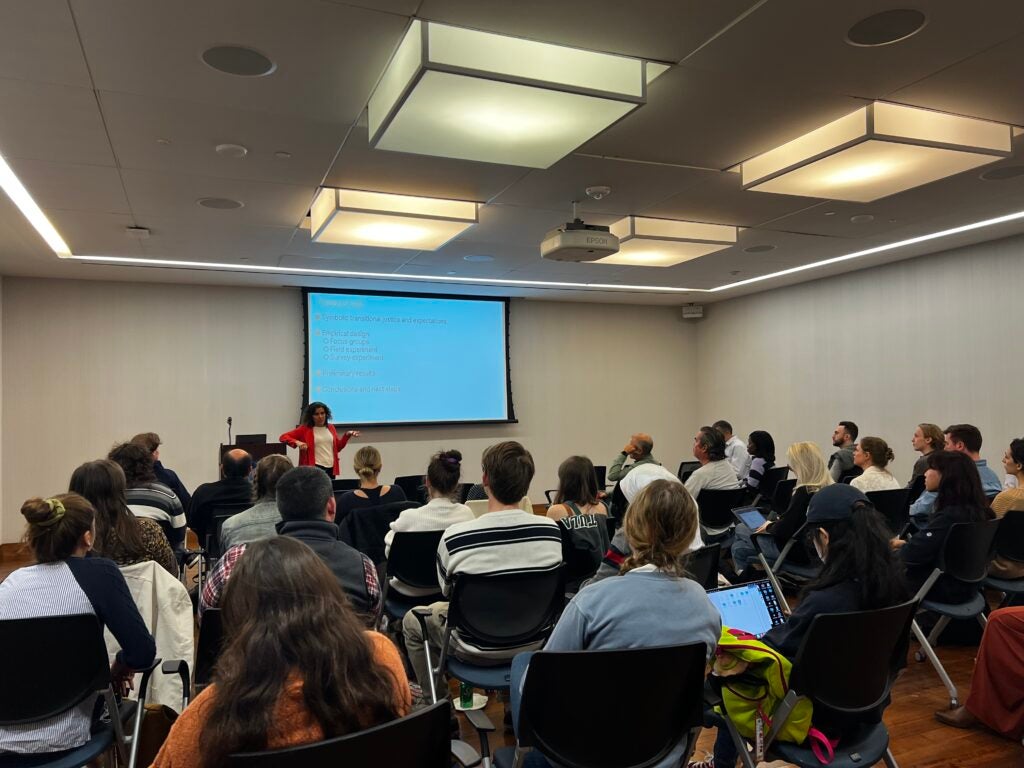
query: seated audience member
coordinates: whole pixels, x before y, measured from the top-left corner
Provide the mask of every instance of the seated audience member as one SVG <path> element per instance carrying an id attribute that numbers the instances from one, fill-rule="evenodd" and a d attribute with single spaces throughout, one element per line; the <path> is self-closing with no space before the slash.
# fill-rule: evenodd
<path id="1" fill-rule="evenodd" d="M 438 451 L 430 460 L 424 480 L 429 498 L 428 503 L 421 507 L 402 511 L 397 519 L 390 524 L 390 529 L 385 536 L 385 552 L 388 556 L 396 532 L 443 531 L 456 523 L 472 521 L 475 517 L 469 507 L 456 501 L 454 497 L 459 488 L 462 454 L 457 450 Z M 414 596 L 424 594 L 432 594 L 437 591 L 412 587 L 391 577 L 390 587 L 403 594 Z"/>
<path id="2" fill-rule="evenodd" d="M 160 456 L 159 448 L 162 443 L 160 436 L 152 432 L 136 434 L 130 441 L 143 446 L 153 454 L 154 464 L 154 473 L 158 481 L 170 488 L 178 498 L 184 510 L 188 510 L 191 503 L 191 496 L 176 473 L 163 465 Z"/>
<path id="3" fill-rule="evenodd" d="M 585 587 L 607 578 L 619 575 L 623 564 L 632 552 L 624 529 L 620 528 L 615 534 L 595 575 L 582 585 Z M 628 504 L 632 503 L 643 488 L 657 480 L 664 480 L 681 484 L 678 477 L 658 464 L 639 468 L 620 483 L 620 489 Z M 694 537 L 689 551 L 696 551 L 704 546 L 699 530 Z"/>
<path id="4" fill-rule="evenodd" d="M 372 446 L 364 446 L 356 452 L 353 462 L 355 472 L 359 478 L 359 488 L 344 494 L 339 501 L 338 516 L 344 518 L 351 510 L 374 507 L 395 502 L 407 501 L 402 487 L 379 484 L 379 477 L 382 467 L 381 453 Z"/>
<path id="5" fill-rule="evenodd" d="M 610 482 L 617 482 L 627 475 L 633 468 L 647 464 L 659 464 L 652 455 L 653 445 L 653 440 L 650 435 L 642 432 L 633 434 L 618 456 L 613 459 L 606 472 L 606 479 Z M 625 465 L 626 459 L 632 459 L 632 463 Z"/>
<path id="6" fill-rule="evenodd" d="M 746 479 L 752 460 L 752 454 L 748 451 L 749 443 L 744 443 L 739 437 L 735 435 L 731 424 L 723 419 L 713 423 L 712 427 L 720 431 L 726 442 L 725 456 L 741 481 Z"/>
<path id="7" fill-rule="evenodd" d="M 607 515 L 607 508 L 603 502 L 598 499 L 598 491 L 594 466 L 589 458 L 581 456 L 571 456 L 560 464 L 558 471 L 559 484 L 554 501 L 548 509 L 546 514 L 548 518 L 557 521 L 568 516 L 583 514 Z"/>
<path id="8" fill-rule="evenodd" d="M 224 505 L 250 502 L 253 497 L 253 489 L 250 477 L 253 467 L 253 459 L 249 453 L 241 449 L 232 449 L 222 456 L 220 465 L 221 479 L 200 485 L 194 492 L 191 506 L 188 516 L 189 527 L 195 532 L 201 545 L 205 544 L 207 534 L 214 532 L 212 528 L 214 509 Z"/>
<path id="9" fill-rule="evenodd" d="M 306 545 L 284 536 L 252 542 L 225 591 L 223 603 L 224 645 L 215 669 L 213 683 L 198 695 L 175 722 L 153 765 L 159 768 L 222 768 L 232 754 L 296 746 L 353 733 L 405 716 L 410 711 L 410 691 L 398 650 L 385 636 L 364 629 L 341 588 L 322 561 Z M 330 485 L 330 479 L 316 467 L 304 467 L 319 474 Z"/>
<path id="10" fill-rule="evenodd" d="M 871 436 L 862 438 L 856 446 L 854 452 L 854 464 L 862 469 L 862 474 L 856 477 L 851 481 L 850 485 L 864 493 L 876 491 L 899 490 L 902 486 L 897 479 L 885 468 L 894 458 L 893 451 L 883 439 Z"/>
<path id="11" fill-rule="evenodd" d="M 173 550 L 178 554 L 184 550 L 186 527 L 186 516 L 180 502 L 171 489 L 156 480 L 152 455 L 146 447 L 131 443 L 124 443 L 114 446 L 107 458 L 118 464 L 124 472 L 127 486 L 125 497 L 129 508 L 135 516 L 155 520 L 161 527 Z"/>
<path id="12" fill-rule="evenodd" d="M 721 633 L 721 618 L 702 586 L 686 577 L 684 554 L 691 550 L 695 538 L 699 539 L 697 508 L 693 499 L 679 483 L 661 478 L 646 485 L 635 497 L 624 520 L 623 528 L 631 553 L 622 565 L 622 577 L 605 580 L 580 592 L 569 602 L 542 652 L 626 649 L 697 643 L 703 643 L 711 660 Z M 511 683 L 513 712 L 517 711 L 528 659 L 517 659 Z M 688 747 L 685 737 L 672 752 L 656 765 L 677 767 Z"/>
<path id="13" fill-rule="evenodd" d="M 739 488 L 739 481 L 735 472 L 725 457 L 725 439 L 717 429 L 702 426 L 694 439 L 693 455 L 702 465 L 693 472 L 685 482 L 686 490 L 696 501 L 702 490 L 724 490 Z"/>
<path id="14" fill-rule="evenodd" d="M 893 539 L 892 545 L 898 548 L 901 559 L 906 568 L 907 580 L 911 588 L 916 591 L 921 587 L 938 564 L 946 538 L 952 525 L 963 522 L 979 522 L 990 518 L 988 502 L 982 491 L 976 466 L 966 453 L 943 450 L 928 455 L 929 467 L 925 474 L 925 489 L 935 495 L 934 508 L 922 528 L 907 541 Z M 958 603 L 968 599 L 976 590 L 975 586 L 963 583 L 943 574 L 927 594 L 928 599 L 941 602 Z"/>
<path id="15" fill-rule="evenodd" d="M 987 461 L 980 458 L 980 451 L 982 444 L 982 436 L 977 427 L 969 424 L 955 424 L 944 429 L 945 450 L 959 452 L 971 458 L 976 465 L 983 494 L 990 499 L 1003 489 L 997 475 L 987 465 Z M 910 514 L 918 526 L 923 525 L 932 511 L 936 500 L 936 493 L 926 489 L 916 501 L 911 505 Z"/>
<path id="16" fill-rule="evenodd" d="M 997 610 L 991 613 L 979 647 L 970 692 L 965 704 L 953 710 L 936 711 L 935 716 L 941 723 L 959 728 L 972 728 L 980 724 L 1019 743 L 1024 735 L 1024 698 L 1020 695 L 1024 687 L 1024 607 L 1018 606 Z"/>
<path id="17" fill-rule="evenodd" d="M 914 463 L 912 474 L 908 486 L 912 484 L 918 477 L 922 477 L 927 469 L 927 456 L 934 451 L 944 449 L 944 435 L 942 431 L 937 425 L 930 423 L 921 423 L 917 427 L 912 438 L 912 446 L 914 450 L 922 454 Z"/>
<path id="18" fill-rule="evenodd" d="M 176 558 L 160 525 L 152 519 L 133 516 L 127 505 L 125 475 L 120 466 L 111 460 L 103 459 L 82 464 L 72 474 L 69 485 L 69 491 L 80 495 L 91 503 L 96 512 L 93 550 L 94 554 L 111 560 L 119 566 L 126 566 L 151 560 L 156 562 L 177 578 L 179 572 Z"/>
<path id="19" fill-rule="evenodd" d="M 453 525 L 446 530 L 439 545 L 437 557 L 439 584 L 444 595 L 450 595 L 454 577 L 462 573 L 472 574 L 533 572 L 556 568 L 562 563 L 560 534 L 554 521 L 519 510 L 518 504 L 526 494 L 534 474 L 534 464 L 531 454 L 518 442 L 506 441 L 486 448 L 482 458 L 483 483 L 488 493 L 488 512 L 473 520 Z M 437 602 L 429 606 L 431 615 L 426 618 L 427 638 L 412 611 L 403 619 L 403 632 L 409 660 L 421 687 L 428 691 L 430 677 L 424 647 L 424 642 L 430 642 L 432 650 L 436 650 L 432 658 L 437 659 L 446 629 L 448 602 Z M 513 648 L 481 649 L 456 633 L 453 637 L 452 652 L 461 658 L 498 661 L 510 659 L 519 651 L 536 649 L 542 641 L 527 641 Z"/>
<path id="20" fill-rule="evenodd" d="M 767 431 L 755 431 L 750 433 L 745 449 L 751 459 L 747 475 L 743 481 L 746 488 L 755 493 L 759 491 L 765 474 L 775 466 L 775 445 L 772 437 Z"/>
<path id="21" fill-rule="evenodd" d="M 848 485 L 834 484 L 820 490 L 810 498 L 807 515 L 810 539 L 824 564 L 820 574 L 804 588 L 799 604 L 785 624 L 771 629 L 761 640 L 792 661 L 815 616 L 822 614 L 881 609 L 899 604 L 910 597 L 899 565 L 892 555 L 884 520 L 860 491 Z M 879 722 L 881 710 L 858 716 L 844 715 L 816 705 L 814 711 L 814 724 L 831 738 L 841 738 L 844 731 L 866 722 Z M 712 717 L 710 721 L 720 726 L 715 746 L 714 761 L 690 764 L 704 768 L 735 765 L 737 756 L 734 744 L 720 720 Z"/>
<path id="22" fill-rule="evenodd" d="M 1015 479 L 1017 484 L 1000 492 L 991 502 L 991 509 L 997 518 L 1002 518 L 1007 512 L 1024 510 L 1024 482 L 1024 439 L 1013 439 L 1005 453 L 1003 463 L 1007 476 Z M 1002 579 L 1011 579 L 1024 578 L 1024 564 L 998 555 L 989 565 L 988 572 L 990 576 Z"/>
<path id="23" fill-rule="evenodd" d="M 589 458 L 581 456 L 572 456 L 561 463 L 558 470 L 559 484 L 554 502 L 547 510 L 546 516 L 560 524 L 563 547 L 563 557 L 566 567 L 566 593 L 574 593 L 578 591 L 583 580 L 592 577 L 599 566 L 609 546 L 607 507 L 599 500 L 595 469 Z"/>
<path id="24" fill-rule="evenodd" d="M 277 526 L 279 536 L 294 538 L 311 548 L 324 562 L 348 598 L 352 609 L 371 625 L 380 605 L 380 590 L 374 565 L 367 557 L 338 539 L 338 526 L 334 523 L 336 504 L 330 478 L 317 467 L 304 466 L 290 469 L 277 482 L 277 504 L 282 520 Z M 205 609 L 218 607 L 225 586 L 250 544 L 242 543 L 227 550 L 213 569 L 203 591 L 200 602 L 200 615 Z"/>
<path id="25" fill-rule="evenodd" d="M 741 523 L 734 530 L 735 538 L 731 551 L 736 572 L 741 575 L 757 561 L 757 551 L 752 542 L 752 534 L 757 533 L 769 533 L 770 537 L 760 537 L 759 543 L 769 565 L 773 564 L 786 544 L 805 523 L 809 502 L 816 493 L 833 482 L 817 444 L 809 442 L 799 442 L 791 445 L 787 451 L 787 463 L 796 477 L 797 483 L 787 509 L 774 521 L 769 521 L 755 532 Z M 789 552 L 786 560 L 799 564 L 807 564 L 809 560 L 805 547 L 799 541 Z M 747 573 L 744 577 L 753 577 L 753 573 Z"/>
<path id="26" fill-rule="evenodd" d="M 110 669 L 115 689 L 125 696 L 135 669 L 145 668 L 153 661 L 156 650 L 154 642 L 115 563 L 105 558 L 87 556 L 94 544 L 95 511 L 88 501 L 75 492 L 47 499 L 31 498 L 22 505 L 21 512 L 28 524 L 25 539 L 36 563 L 13 571 L 0 585 L 0 620 L 30 619 L 42 617 L 93 614 L 114 636 L 121 648 Z M 96 697 L 88 697 L 75 707 L 41 721 L 15 725 L 0 725 L 0 753 L 41 753 L 62 751 L 82 746 L 90 739 L 90 729 L 95 711 Z M 21 692 L 4 689 L 4 695 L 15 696 Z"/>
<path id="27" fill-rule="evenodd" d="M 229 518 L 222 525 L 220 536 L 221 551 L 225 551 L 231 547 L 240 544 L 276 536 L 276 526 L 282 519 L 277 507 L 276 492 L 277 484 L 281 477 L 295 466 L 287 456 L 274 454 L 263 458 L 256 464 L 254 494 L 255 502 L 252 507 Z"/>
<path id="28" fill-rule="evenodd" d="M 843 476 L 851 472 L 855 467 L 853 457 L 854 447 L 859 431 L 857 425 L 851 421 L 840 421 L 832 436 L 832 445 L 838 449 L 829 458 L 828 466 L 833 482 L 840 482 Z"/>
<path id="29" fill-rule="evenodd" d="M 479 501 L 487 499 L 487 495 L 482 483 L 474 483 L 469 489 L 466 497 L 466 501 Z"/>

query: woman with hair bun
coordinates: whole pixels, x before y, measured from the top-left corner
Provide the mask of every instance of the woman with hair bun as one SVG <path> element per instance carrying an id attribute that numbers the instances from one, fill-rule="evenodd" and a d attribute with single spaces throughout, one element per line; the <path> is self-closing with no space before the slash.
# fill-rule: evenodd
<path id="1" fill-rule="evenodd" d="M 425 506 L 402 511 L 397 519 L 390 524 L 390 530 L 385 537 L 385 552 L 390 555 L 390 548 L 396 532 L 431 531 L 443 531 L 453 524 L 473 520 L 475 516 L 469 507 L 454 500 L 459 488 L 462 454 L 456 449 L 440 451 L 431 457 L 424 480 L 429 500 Z M 392 578 L 389 586 L 403 594 L 414 596 L 437 593 L 438 589 L 430 590 L 417 589 Z"/>
<path id="2" fill-rule="evenodd" d="M 123 576 L 115 563 L 108 559 L 88 556 L 95 541 L 95 509 L 86 499 L 73 492 L 45 499 L 31 498 L 22 505 L 21 512 L 28 523 L 25 540 L 37 563 L 15 570 L 0 585 L 0 620 L 27 619 L 92 613 L 109 629 L 121 647 L 111 668 L 111 674 L 116 688 L 126 695 L 135 670 L 150 666 L 155 655 L 155 643 L 136 607 Z M 61 751 L 78 747 L 88 742 L 96 700 L 91 696 L 73 708 L 45 720 L 25 725 L 0 726 L 0 753 L 41 753 Z"/>
<path id="3" fill-rule="evenodd" d="M 382 459 L 379 450 L 372 446 L 365 446 L 357 451 L 353 460 L 354 470 L 359 479 L 359 488 L 344 494 L 338 502 L 337 516 L 339 521 L 354 509 L 374 507 L 395 502 L 407 501 L 402 487 L 379 484 L 379 477 L 382 467 Z"/>
<path id="4" fill-rule="evenodd" d="M 864 493 L 877 491 L 896 490 L 904 486 L 885 468 L 894 458 L 893 451 L 883 439 L 869 436 L 861 438 L 855 447 L 853 458 L 854 464 L 862 469 L 863 473 L 852 480 L 850 485 Z"/>

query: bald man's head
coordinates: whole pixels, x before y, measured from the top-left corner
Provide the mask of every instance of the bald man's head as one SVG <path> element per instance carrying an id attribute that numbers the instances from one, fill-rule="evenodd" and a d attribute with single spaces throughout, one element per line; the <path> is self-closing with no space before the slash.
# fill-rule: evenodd
<path id="1" fill-rule="evenodd" d="M 241 449 L 234 449 L 224 454 L 222 458 L 222 470 L 225 478 L 243 478 L 248 476 L 252 470 L 253 460 L 249 453 Z"/>

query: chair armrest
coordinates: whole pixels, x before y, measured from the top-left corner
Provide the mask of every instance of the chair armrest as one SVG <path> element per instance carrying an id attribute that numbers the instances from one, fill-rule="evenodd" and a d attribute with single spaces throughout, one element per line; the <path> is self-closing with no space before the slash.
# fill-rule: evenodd
<path id="1" fill-rule="evenodd" d="M 464 768 L 468 768 L 481 764 L 481 756 L 468 744 L 460 740 L 452 740 L 450 750 L 453 757 L 458 764 Z"/>
<path id="2" fill-rule="evenodd" d="M 482 709 L 480 710 L 466 710 L 461 713 L 466 716 L 470 723 L 478 733 L 483 733 L 494 732 L 496 729 L 494 725 L 490 720 Z"/>
<path id="3" fill-rule="evenodd" d="M 163 662 L 160 669 L 161 673 L 167 675 L 173 675 L 177 674 L 181 679 L 183 688 L 182 705 L 182 712 L 187 707 L 190 697 L 190 677 L 189 664 L 184 660 L 178 659 Z"/>

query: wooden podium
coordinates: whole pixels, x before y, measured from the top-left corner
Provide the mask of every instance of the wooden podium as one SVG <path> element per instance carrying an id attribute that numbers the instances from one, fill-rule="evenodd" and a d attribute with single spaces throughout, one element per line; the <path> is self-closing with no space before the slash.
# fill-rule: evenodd
<path id="1" fill-rule="evenodd" d="M 287 444 L 280 442 L 266 442 L 265 440 L 261 442 L 238 442 L 234 444 L 221 444 L 220 447 L 217 460 L 219 468 L 221 461 L 221 457 L 227 452 L 236 449 L 244 450 L 250 454 L 255 463 L 266 456 L 275 454 L 286 455 L 287 449 Z"/>

